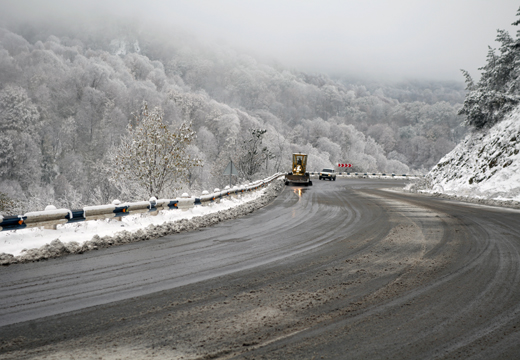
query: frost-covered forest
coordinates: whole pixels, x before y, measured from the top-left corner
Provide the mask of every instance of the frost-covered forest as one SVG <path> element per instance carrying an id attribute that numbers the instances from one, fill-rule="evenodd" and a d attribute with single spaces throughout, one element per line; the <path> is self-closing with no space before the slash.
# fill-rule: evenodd
<path id="1" fill-rule="evenodd" d="M 354 165 L 351 171 L 389 172 L 402 173 L 427 171 L 464 136 L 463 118 L 458 113 L 466 94 L 463 83 L 414 81 L 389 83 L 305 73 L 270 62 L 221 44 L 206 43 L 185 33 L 146 28 L 129 22 L 87 29 L 83 27 L 21 25 L 0 30 L 0 214 L 41 209 L 49 204 L 70 208 L 110 202 L 114 199 L 131 200 L 113 180 L 111 159 L 135 114 L 146 104 L 151 109 L 160 108 L 164 125 L 173 130 L 189 123 L 197 137 L 186 151 L 201 160 L 202 166 L 191 167 L 186 181 L 156 195 L 173 197 L 184 191 L 193 193 L 225 186 L 230 178 L 221 175 L 231 158 L 238 165 L 254 150 L 257 154 L 254 167 L 241 167 L 241 182 L 290 169 L 290 153 L 301 151 L 309 154 L 308 166 L 311 171 L 348 162 Z"/>
<path id="2" fill-rule="evenodd" d="M 516 108 L 520 102 L 520 30 L 518 30 L 515 39 L 506 30 L 498 30 L 496 40 L 500 45 L 499 50 L 488 46 L 487 64 L 480 68 L 482 75 L 476 83 L 467 71 L 463 70 L 466 81 L 468 93 L 459 114 L 466 115 L 465 123 L 476 129 L 489 128 L 499 122 Z M 520 18 L 511 25 L 516 26 L 520 25 Z M 520 17 L 520 8 L 516 15 Z"/>

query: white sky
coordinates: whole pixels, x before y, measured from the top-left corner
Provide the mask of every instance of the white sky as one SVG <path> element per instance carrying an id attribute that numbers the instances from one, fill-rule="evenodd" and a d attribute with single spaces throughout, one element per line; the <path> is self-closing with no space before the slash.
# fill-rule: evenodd
<path id="1" fill-rule="evenodd" d="M 2 9 L 25 16 L 45 16 L 80 17 L 85 14 L 104 14 L 111 13 L 151 19 L 156 22 L 179 26 L 203 38 L 224 41 L 230 45 L 252 50 L 263 57 L 274 59 L 291 68 L 314 72 L 364 74 L 374 76 L 420 78 L 464 81 L 459 69 L 465 68 L 475 77 L 479 76 L 477 68 L 485 64 L 488 45 L 496 47 L 496 29 L 507 29 L 512 36 L 516 36 L 516 28 L 510 25 L 515 19 L 520 3 L 512 0 L 99 0 L 81 1 L 59 0 L 0 0 L 0 14 Z"/>

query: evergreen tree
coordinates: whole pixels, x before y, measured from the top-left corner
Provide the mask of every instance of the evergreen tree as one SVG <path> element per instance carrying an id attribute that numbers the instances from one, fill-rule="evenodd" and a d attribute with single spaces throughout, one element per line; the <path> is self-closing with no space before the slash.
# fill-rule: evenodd
<path id="1" fill-rule="evenodd" d="M 478 129 L 485 127 L 490 127 L 498 122 L 520 102 L 520 87 L 518 83 L 519 79 L 520 63 L 520 32 L 517 32 L 517 38 L 515 41 L 505 30 L 498 30 L 496 41 L 501 44 L 498 55 L 490 46 L 487 57 L 487 64 L 479 69 L 483 71 L 479 81 L 476 85 L 467 71 L 461 70 L 466 79 L 468 93 L 459 114 L 466 116 L 466 124 Z M 520 25 L 520 19 L 512 24 L 513 25 Z M 520 17 L 520 8 L 516 15 Z"/>

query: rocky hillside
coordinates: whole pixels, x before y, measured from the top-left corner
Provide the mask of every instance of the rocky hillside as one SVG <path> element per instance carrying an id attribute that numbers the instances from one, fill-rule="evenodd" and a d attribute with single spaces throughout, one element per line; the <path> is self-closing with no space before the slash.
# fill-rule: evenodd
<path id="1" fill-rule="evenodd" d="M 429 176 L 431 180 L 430 189 L 436 192 L 443 192 L 450 195 L 466 196 L 479 198 L 520 201 L 520 107 L 517 107 L 501 122 L 491 128 L 472 132 L 457 146 L 449 153 L 441 159 L 437 165 L 430 171 Z"/>

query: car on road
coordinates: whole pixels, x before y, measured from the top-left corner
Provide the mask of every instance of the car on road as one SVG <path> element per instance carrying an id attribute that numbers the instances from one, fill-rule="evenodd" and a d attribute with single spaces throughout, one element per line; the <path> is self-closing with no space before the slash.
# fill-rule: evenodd
<path id="1" fill-rule="evenodd" d="M 335 182 L 336 178 L 336 174 L 335 171 L 336 170 L 324 168 L 319 174 L 319 180 L 326 179 L 330 180 L 330 181 L 334 180 Z"/>

